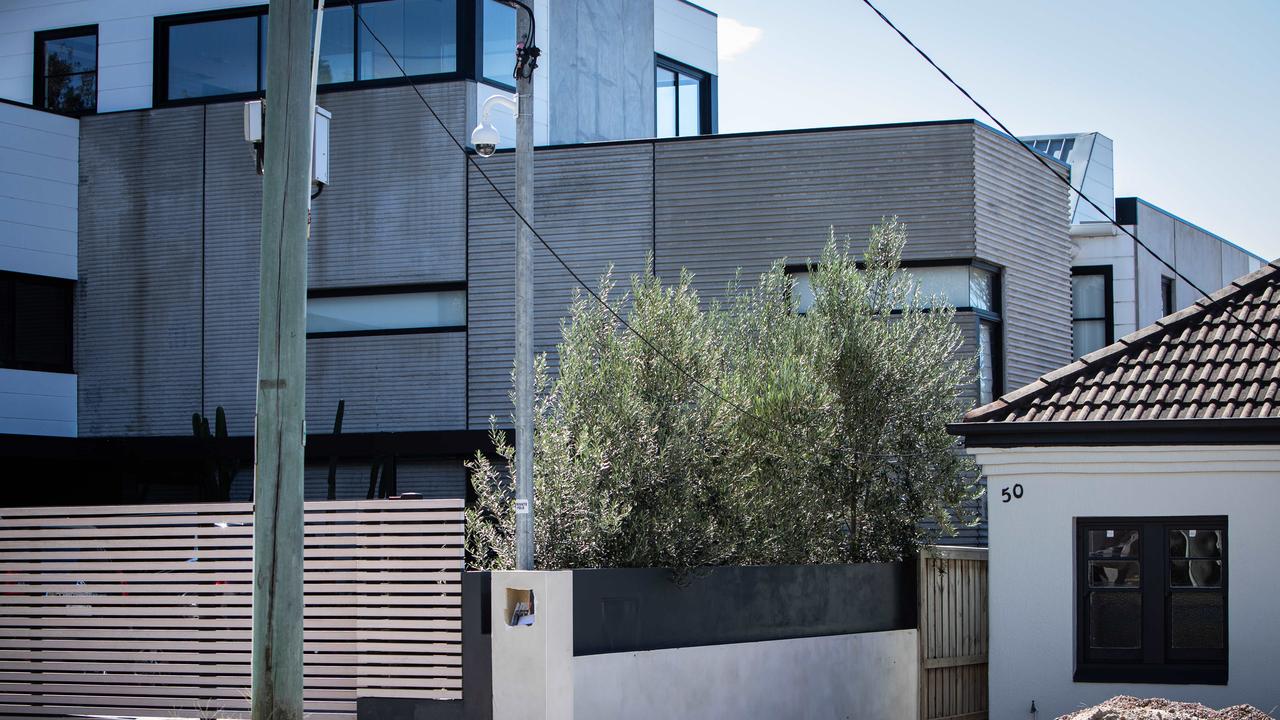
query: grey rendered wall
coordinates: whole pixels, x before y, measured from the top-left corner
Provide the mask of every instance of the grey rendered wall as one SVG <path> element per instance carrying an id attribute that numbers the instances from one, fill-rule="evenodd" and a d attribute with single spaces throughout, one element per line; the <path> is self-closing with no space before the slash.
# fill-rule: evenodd
<path id="1" fill-rule="evenodd" d="M 84 124 L 81 223 L 92 230 L 81 234 L 82 260 L 76 364 L 82 369 L 81 432 L 86 435 L 189 434 L 191 413 L 225 407 L 232 434 L 251 434 L 255 398 L 258 252 L 261 193 L 249 148 L 242 139 L 240 102 L 94 116 Z M 341 287 L 465 280 L 465 215 L 463 158 L 425 112 L 412 90 L 404 87 L 320 95 L 319 103 L 334 112 L 331 128 L 331 186 L 314 202 L 308 278 L 312 287 Z M 337 399 L 347 399 L 345 431 L 424 430 L 461 427 L 465 419 L 466 333 L 309 340 L 308 424 L 329 431 Z M 427 86 L 423 90 L 454 133 L 463 133 L 467 106 L 464 82 Z"/>
<path id="2" fill-rule="evenodd" d="M 976 256 L 1003 266 L 1003 316 L 1005 367 L 1005 391 L 1013 390 L 1072 360 L 1070 277 L 1071 249 L 1068 219 L 1068 192 L 1064 184 L 1009 138 L 977 125 L 971 127 L 974 134 Z"/>
<path id="3" fill-rule="evenodd" d="M 76 292 L 76 366 L 79 377 L 79 431 L 81 435 L 189 434 L 191 414 L 200 408 L 201 338 L 201 216 L 203 107 L 189 107 L 164 111 L 88 116 L 81 121 L 79 218 L 79 279 Z"/>
<path id="4" fill-rule="evenodd" d="M 1261 261 L 1218 237 L 1139 199 L 1136 203 L 1137 225 L 1129 228 L 1161 258 L 1175 266 L 1178 271 L 1206 293 L 1212 293 L 1259 266 Z M 1146 249 L 1139 247 L 1134 250 L 1137 258 L 1137 285 L 1138 327 L 1145 327 L 1163 316 L 1162 277 L 1175 277 L 1174 272 Z M 1190 284 L 1179 278 L 1175 278 L 1175 309 L 1180 309 L 1194 303 L 1201 295 Z"/>
<path id="5" fill-rule="evenodd" d="M 674 277 L 684 266 L 694 272 L 700 293 L 719 295 L 740 267 L 749 281 L 783 256 L 799 263 L 820 253 L 830 228 L 853 237 L 860 248 L 870 226 L 893 214 L 908 224 L 907 258 L 971 257 L 974 253 L 973 146 L 971 124 L 959 123 L 739 137 L 721 137 L 656 144 L 656 265 L 660 275 Z"/>
<path id="6" fill-rule="evenodd" d="M 652 247 L 652 145 L 641 143 L 600 147 L 538 150 L 535 161 L 535 227 L 581 278 L 595 288 L 598 278 L 611 267 L 622 289 L 631 274 L 642 272 Z M 475 170 L 471 170 L 469 190 L 469 366 L 468 375 L 470 428 L 487 429 L 490 415 L 509 427 L 513 336 L 513 269 L 514 225 L 511 212 Z M 577 283 L 535 239 L 534 244 L 536 283 L 534 314 L 536 351 L 552 352 L 560 338 L 560 319 L 565 316 Z M 512 155 L 502 154 L 479 162 L 507 196 L 512 197 Z"/>
<path id="7" fill-rule="evenodd" d="M 652 137 L 654 133 L 654 107 L 655 87 L 654 64 L 654 9 L 652 0 L 618 0 L 612 3 L 593 0 L 556 0 L 550 6 L 550 41 L 547 46 L 554 49 L 554 57 L 548 58 L 549 73 L 543 80 L 551 84 L 550 142 L 556 144 Z"/>

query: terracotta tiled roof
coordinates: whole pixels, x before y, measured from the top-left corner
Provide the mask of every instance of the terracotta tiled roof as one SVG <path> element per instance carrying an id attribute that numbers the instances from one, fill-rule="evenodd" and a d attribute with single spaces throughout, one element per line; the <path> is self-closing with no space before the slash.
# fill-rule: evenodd
<path id="1" fill-rule="evenodd" d="M 1280 285 L 1279 260 L 1237 280 L 1221 290 L 1191 306 L 1156 322 L 965 415 L 962 425 L 980 423 L 1109 421 L 1114 420 L 1207 420 L 1280 418 Z"/>

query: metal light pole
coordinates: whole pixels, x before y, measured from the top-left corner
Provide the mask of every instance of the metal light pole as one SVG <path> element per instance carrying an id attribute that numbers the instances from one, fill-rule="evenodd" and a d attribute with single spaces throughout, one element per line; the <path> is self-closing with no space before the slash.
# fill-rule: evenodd
<path id="1" fill-rule="evenodd" d="M 501 105 L 515 112 L 517 123 L 515 158 L 515 208 L 520 217 L 516 217 L 515 252 L 515 358 L 516 518 L 517 570 L 532 570 L 534 566 L 533 513 L 534 508 L 533 415 L 533 370 L 534 358 L 532 336 L 533 296 L 533 265 L 530 240 L 533 217 L 533 161 L 534 153 L 532 77 L 540 52 L 535 45 L 535 24 L 532 10 L 520 0 L 499 0 L 517 9 L 517 37 L 515 77 L 518 91 L 514 99 L 501 95 L 491 96 L 484 101 L 480 122 L 472 133 L 471 139 L 477 153 L 484 157 L 492 156 L 501 138 L 489 119 L 493 106 Z"/>
<path id="2" fill-rule="evenodd" d="M 533 304 L 533 264 L 528 226 L 517 218 L 515 246 L 515 339 L 516 393 L 515 417 L 517 484 L 516 524 L 517 546 L 517 570 L 534 570 L 533 508 L 534 502 L 533 423 L 533 368 L 534 356 L 532 338 Z M 518 102 L 515 162 L 517 211 L 529 223 L 533 223 L 533 164 L 534 158 L 532 66 L 525 61 L 527 48 L 532 47 L 532 12 L 521 2 L 522 12 L 518 12 L 517 27 L 518 44 L 516 74 Z"/>

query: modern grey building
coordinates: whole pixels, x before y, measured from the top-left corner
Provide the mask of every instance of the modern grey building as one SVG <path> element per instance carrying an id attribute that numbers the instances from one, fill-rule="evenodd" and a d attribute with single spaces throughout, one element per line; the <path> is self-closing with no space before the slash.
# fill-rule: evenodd
<path id="1" fill-rule="evenodd" d="M 16 283 L 51 276 L 65 305 L 46 319 L 19 302 L 5 310 L 21 320 L 15 343 L 56 336 L 65 352 L 58 363 L 36 368 L 6 361 L 0 378 L 0 450 L 11 467 L 54 473 L 68 501 L 147 501 L 210 497 L 194 481 L 210 454 L 240 462 L 234 494 L 248 492 L 255 391 L 260 178 L 242 134 L 242 101 L 259 93 L 254 76 L 242 70 L 243 92 L 207 94 L 212 79 L 192 80 L 188 71 L 208 66 L 207 56 L 183 69 L 174 59 L 206 35 L 264 23 L 260 7 L 128 20 L 93 16 L 124 7 L 109 2 L 44 10 L 0 10 L 11 31 L 0 39 L 46 52 L 62 37 L 100 37 L 97 94 L 68 92 L 88 82 L 33 76 L 0 82 L 15 103 L 0 106 L 8 136 L 32 130 L 0 151 L 30 155 L 15 176 L 37 176 L 60 194 L 22 190 L 28 219 L 1 215 L 0 268 Z M 1009 137 L 969 120 L 730 135 L 715 135 L 714 16 L 678 0 L 604 3 L 538 2 L 545 57 L 537 79 L 549 94 L 536 166 L 535 226 L 582 278 L 646 272 L 647 257 L 662 277 L 690 268 L 704 297 L 715 297 L 739 270 L 750 276 L 785 258 L 798 272 L 824 245 L 828 228 L 861 239 L 882 218 L 897 215 L 908 226 L 907 270 L 959 308 L 956 319 L 981 372 L 967 396 L 984 401 L 1071 360 L 1071 251 L 1067 190 Z M 377 55 L 362 53 L 358 35 L 354 51 L 330 54 L 344 81 L 321 85 L 318 102 L 330 112 L 330 184 L 314 202 L 309 256 L 308 497 L 324 499 L 332 463 L 339 497 L 365 497 L 376 465 L 377 492 L 465 493 L 464 458 L 487 446 L 490 417 L 509 425 L 514 218 L 401 80 L 379 76 Z M 457 31 L 455 67 L 416 80 L 455 138 L 466 139 L 490 80 L 481 54 L 490 3 L 456 2 Z M 543 249 L 536 248 L 536 344 L 551 352 L 575 282 Z M 106 38 L 125 26 L 152 33 L 130 50 L 147 65 L 148 92 L 115 90 L 130 77 Z M 211 446 L 191 439 L 192 413 L 212 416 L 223 407 L 231 439 Z M 67 118 L 22 103 L 51 97 L 96 101 Z M 48 487 L 8 485 L 0 502 L 50 501 Z M 510 192 L 512 155 L 478 160 Z M 201 52 L 261 51 L 245 34 L 243 43 L 214 42 Z M 56 404 L 34 400 L 39 382 L 62 382 Z M 587 25 L 615 38 L 587 48 Z M 345 407 L 341 434 L 332 432 L 339 400 Z M 394 0 L 438 10 L 442 0 Z M 58 92 L 33 93 L 38 81 Z M 984 542 L 980 529 L 964 540 Z"/>
<path id="2" fill-rule="evenodd" d="M 1203 297 L 1195 288 L 1212 293 L 1267 263 L 1265 259 L 1140 198 L 1114 196 L 1114 145 L 1111 139 L 1097 132 L 1026 137 L 1022 140 L 1039 152 L 1069 165 L 1071 183 L 1081 192 L 1071 192 L 1073 332 L 1073 354 L 1082 357 Z M 1138 238 L 1141 244 L 1111 223 L 1108 216 Z M 1088 200 L 1103 208 L 1101 213 Z"/>

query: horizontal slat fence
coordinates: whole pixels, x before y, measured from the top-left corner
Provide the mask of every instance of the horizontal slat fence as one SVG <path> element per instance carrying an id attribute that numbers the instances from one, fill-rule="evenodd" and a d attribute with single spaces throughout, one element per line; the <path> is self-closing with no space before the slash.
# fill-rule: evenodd
<path id="1" fill-rule="evenodd" d="M 253 520 L 251 503 L 0 509 L 0 718 L 96 715 L 203 718 L 247 717 L 249 707 Z M 305 595 L 304 632 L 307 720 L 354 717 L 357 697 L 461 698 L 461 593 L 463 511 L 461 499 L 307 502 L 305 509 Z"/>
<path id="2" fill-rule="evenodd" d="M 918 615 L 920 651 L 920 720 L 985 720 L 988 716 L 988 619 L 987 548 L 936 547 L 922 549 L 919 565 Z"/>

